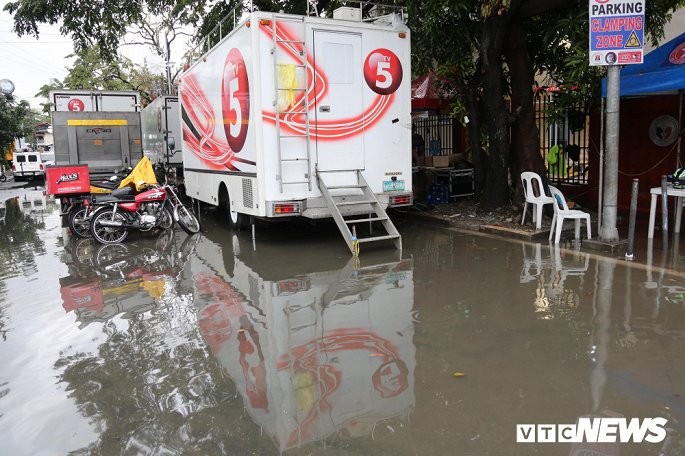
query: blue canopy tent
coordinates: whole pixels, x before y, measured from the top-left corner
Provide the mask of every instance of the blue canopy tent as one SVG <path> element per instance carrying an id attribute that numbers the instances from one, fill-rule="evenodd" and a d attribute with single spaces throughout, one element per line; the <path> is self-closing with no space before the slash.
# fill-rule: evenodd
<path id="1" fill-rule="evenodd" d="M 641 96 L 651 94 L 658 94 L 677 93 L 685 89 L 685 33 L 684 33 L 658 47 L 644 56 L 644 63 L 637 65 L 628 65 L 621 69 L 620 84 L 620 96 Z M 601 84 L 602 98 L 606 98 L 606 78 L 602 78 Z"/>
<path id="2" fill-rule="evenodd" d="M 685 32 L 663 44 L 645 55 L 642 64 L 624 66 L 620 73 L 620 97 L 651 97 L 667 95 L 677 95 L 679 99 L 678 116 L 678 129 L 682 128 L 683 96 L 685 92 Z M 603 188 L 603 144 L 604 138 L 600 137 L 599 188 Z M 601 125 L 604 125 L 604 102 L 607 95 L 607 79 L 603 78 L 601 82 L 602 110 L 601 115 Z M 676 147 L 676 167 L 680 166 L 681 135 L 678 135 Z M 602 191 L 598 191 L 599 201 L 598 205 L 601 216 L 602 200 Z"/>

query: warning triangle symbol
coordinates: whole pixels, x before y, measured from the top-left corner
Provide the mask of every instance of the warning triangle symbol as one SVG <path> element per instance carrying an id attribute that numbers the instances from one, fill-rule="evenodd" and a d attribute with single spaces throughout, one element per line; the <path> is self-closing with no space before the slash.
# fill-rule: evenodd
<path id="1" fill-rule="evenodd" d="M 627 48 L 634 48 L 641 47 L 641 44 L 635 32 L 636 31 L 632 31 L 624 47 Z"/>

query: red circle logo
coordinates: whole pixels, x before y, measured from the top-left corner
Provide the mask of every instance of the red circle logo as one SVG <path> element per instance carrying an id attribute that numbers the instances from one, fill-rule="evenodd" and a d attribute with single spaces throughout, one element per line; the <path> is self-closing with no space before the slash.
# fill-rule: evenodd
<path id="1" fill-rule="evenodd" d="M 85 106 L 82 100 L 78 99 L 72 99 L 68 102 L 67 107 L 69 111 L 74 111 L 79 112 L 84 111 L 85 107 Z"/>
<path id="2" fill-rule="evenodd" d="M 242 55 L 238 49 L 234 48 L 229 53 L 224 67 L 222 85 L 222 110 L 225 133 L 230 148 L 236 153 L 244 147 L 247 135 L 249 120 L 249 87 L 247 69 Z"/>
<path id="3" fill-rule="evenodd" d="M 670 54 L 668 58 L 669 62 L 675 65 L 680 65 L 685 64 L 685 41 L 676 46 Z"/>
<path id="4" fill-rule="evenodd" d="M 368 86 L 375 92 L 382 95 L 389 95 L 397 90 L 402 80 L 403 74 L 402 66 L 398 57 L 390 50 L 384 48 L 380 48 L 371 52 L 367 57 L 364 64 L 364 77 Z"/>

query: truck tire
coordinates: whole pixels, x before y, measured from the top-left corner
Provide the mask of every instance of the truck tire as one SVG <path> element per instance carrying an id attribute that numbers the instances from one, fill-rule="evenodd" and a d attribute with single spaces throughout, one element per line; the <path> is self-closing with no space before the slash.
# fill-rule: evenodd
<path id="1" fill-rule="evenodd" d="M 245 230 L 249 225 L 249 216 L 231 210 L 231 202 L 230 197 L 225 187 L 222 186 L 219 193 L 219 212 L 222 217 L 226 217 L 229 225 L 239 231 Z"/>
<path id="2" fill-rule="evenodd" d="M 233 227 L 238 231 L 245 231 L 250 224 L 250 216 L 236 211 L 229 211 L 229 219 Z"/>

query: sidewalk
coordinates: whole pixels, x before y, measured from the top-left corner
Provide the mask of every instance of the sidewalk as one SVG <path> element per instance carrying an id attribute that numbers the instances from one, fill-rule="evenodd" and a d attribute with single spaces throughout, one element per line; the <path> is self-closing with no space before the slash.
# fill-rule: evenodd
<path id="1" fill-rule="evenodd" d="M 413 207 L 409 209 L 394 211 L 402 218 L 468 232 L 483 234 L 509 239 L 521 240 L 534 243 L 549 244 L 550 217 L 543 217 L 541 230 L 536 230 L 528 217 L 525 224 L 521 225 L 522 210 L 514 206 L 503 208 L 497 211 L 485 212 L 478 209 L 475 202 L 464 201 L 427 208 Z M 666 241 L 660 229 L 660 219 L 657 224 L 653 240 L 647 239 L 649 213 L 638 213 L 636 221 L 633 258 L 632 262 L 650 266 L 654 265 L 659 266 L 667 265 L 671 268 L 680 271 L 685 271 L 685 253 L 681 255 L 680 246 L 683 233 L 673 233 L 673 214 L 670 214 L 669 232 Z M 566 221 L 560 245 L 563 248 L 574 248 L 574 221 Z M 581 240 L 581 249 L 585 252 L 628 261 L 625 257 L 625 246 L 614 254 L 584 247 Z M 617 229 L 621 240 L 627 240 L 629 220 L 627 216 L 619 217 Z M 591 232 L 593 239 L 598 239 L 597 213 L 589 211 L 591 216 Z M 584 225 L 581 231 L 581 239 L 585 239 L 585 230 Z"/>

